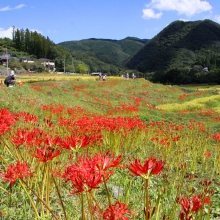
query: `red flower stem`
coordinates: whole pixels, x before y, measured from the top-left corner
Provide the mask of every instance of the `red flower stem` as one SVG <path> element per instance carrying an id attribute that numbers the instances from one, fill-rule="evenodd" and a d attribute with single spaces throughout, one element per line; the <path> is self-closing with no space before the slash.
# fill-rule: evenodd
<path id="1" fill-rule="evenodd" d="M 85 216 L 84 203 L 84 195 L 82 192 L 80 196 L 81 198 L 81 208 L 82 220 L 86 220 Z"/>
<path id="2" fill-rule="evenodd" d="M 149 199 L 149 178 L 147 178 L 145 182 L 145 207 L 144 208 L 145 212 L 144 210 L 145 219 L 148 220 L 149 218 L 148 217 L 148 213 Z"/>
<path id="3" fill-rule="evenodd" d="M 65 208 L 63 201 L 61 197 L 60 191 L 55 180 L 54 176 L 52 174 L 52 177 L 54 184 L 56 188 L 57 193 L 62 207 L 64 215 L 66 220 L 68 219 Z"/>
<path id="4" fill-rule="evenodd" d="M 26 195 L 27 195 L 28 198 L 34 210 L 35 214 L 37 217 L 38 219 L 39 217 L 39 216 L 38 212 L 36 208 L 36 206 L 33 201 L 26 189 L 24 185 L 20 179 L 19 182 L 24 190 Z"/>
<path id="5" fill-rule="evenodd" d="M 46 186 L 46 201 L 48 208 L 50 205 L 50 196 L 49 198 L 50 190 L 50 178 L 49 169 L 49 165 L 50 164 L 46 163 L 46 173 L 47 177 Z M 47 208 L 47 214 L 49 214 L 49 210 Z"/>
<path id="6" fill-rule="evenodd" d="M 107 195 L 109 206 L 111 206 L 112 205 L 110 195 L 106 182 L 105 178 L 103 175 L 103 180 L 105 188 Z"/>
<path id="7" fill-rule="evenodd" d="M 91 220 L 94 220 L 94 211 L 92 205 L 91 199 L 88 192 L 86 192 L 87 202 L 88 200 L 89 211 L 91 216 Z"/>
<path id="8" fill-rule="evenodd" d="M 41 188 L 41 198 L 44 199 L 45 184 L 46 180 L 46 174 L 47 176 L 46 169 L 46 164 L 44 164 L 43 171 L 42 185 Z M 43 209 L 44 211 L 43 205 L 41 202 L 41 211 L 43 215 Z M 39 193 L 40 195 L 40 192 Z"/>
<path id="9" fill-rule="evenodd" d="M 21 178 L 20 181 L 22 181 L 31 192 L 41 201 L 53 216 L 56 220 L 59 220 L 57 216 L 55 214 L 50 208 L 51 207 L 48 207 L 45 201 L 40 198 L 38 194 L 34 192 L 34 190 L 29 187 L 26 182 L 24 182 Z"/>
<path id="10" fill-rule="evenodd" d="M 92 194 L 91 192 L 92 199 L 96 202 L 95 203 L 101 213 L 103 212 L 102 208 L 100 207 L 97 201 L 93 195 Z"/>

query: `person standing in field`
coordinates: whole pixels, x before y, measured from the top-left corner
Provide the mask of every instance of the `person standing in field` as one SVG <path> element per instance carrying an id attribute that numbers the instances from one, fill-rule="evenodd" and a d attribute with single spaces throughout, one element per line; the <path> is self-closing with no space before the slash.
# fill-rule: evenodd
<path id="1" fill-rule="evenodd" d="M 126 79 L 129 80 L 129 73 L 126 74 Z"/>
<path id="2" fill-rule="evenodd" d="M 136 77 L 134 73 L 132 73 L 132 78 L 134 81 Z"/>

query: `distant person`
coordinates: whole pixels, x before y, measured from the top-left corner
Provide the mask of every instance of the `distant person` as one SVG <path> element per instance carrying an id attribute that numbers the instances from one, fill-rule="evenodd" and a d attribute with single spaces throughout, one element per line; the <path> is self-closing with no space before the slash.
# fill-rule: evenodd
<path id="1" fill-rule="evenodd" d="M 132 78 L 134 81 L 136 77 L 134 73 L 132 73 Z"/>
<path id="2" fill-rule="evenodd" d="M 16 80 L 15 76 L 14 71 L 11 71 L 10 75 L 5 78 L 4 83 L 7 87 L 12 86 L 14 86 L 16 82 Z"/>
<path id="3" fill-rule="evenodd" d="M 103 77 L 101 71 L 99 74 L 99 80 L 102 80 Z"/>
<path id="4" fill-rule="evenodd" d="M 103 81 L 106 81 L 106 76 L 105 74 L 102 78 Z"/>
<path id="5" fill-rule="evenodd" d="M 126 74 L 126 78 L 128 81 L 129 77 L 129 73 Z"/>

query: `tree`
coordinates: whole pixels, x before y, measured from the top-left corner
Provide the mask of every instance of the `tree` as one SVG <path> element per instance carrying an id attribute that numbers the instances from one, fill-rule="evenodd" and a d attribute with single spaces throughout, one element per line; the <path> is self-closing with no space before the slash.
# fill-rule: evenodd
<path id="1" fill-rule="evenodd" d="M 66 65 L 66 72 L 69 72 L 74 73 L 75 71 L 75 66 L 71 64 L 67 64 L 69 65 Z"/>
<path id="2" fill-rule="evenodd" d="M 19 62 L 19 61 L 12 58 L 11 60 L 10 58 L 9 67 L 11 69 L 17 70 L 16 69 L 18 70 L 23 69 L 21 62 Z"/>
<path id="3" fill-rule="evenodd" d="M 78 72 L 83 74 L 88 72 L 88 66 L 86 64 L 82 63 L 78 65 L 77 68 L 77 72 Z"/>

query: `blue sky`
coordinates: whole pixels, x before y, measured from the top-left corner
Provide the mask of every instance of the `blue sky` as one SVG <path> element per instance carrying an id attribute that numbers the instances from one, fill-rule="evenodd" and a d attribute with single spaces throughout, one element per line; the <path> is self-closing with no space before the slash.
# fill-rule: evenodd
<path id="1" fill-rule="evenodd" d="M 0 38 L 8 37 L 11 38 L 12 32 L 12 27 L 28 29 L 32 31 L 36 31 L 49 38 L 55 43 L 74 40 L 79 40 L 91 38 L 95 38 L 114 39 L 118 40 L 123 39 L 129 36 L 144 39 L 151 39 L 170 23 L 176 20 L 192 21 L 199 20 L 210 19 L 220 24 L 220 7 L 219 0 L 8 0 L 0 2 L 0 16 L 1 20 L 0 27 Z"/>

